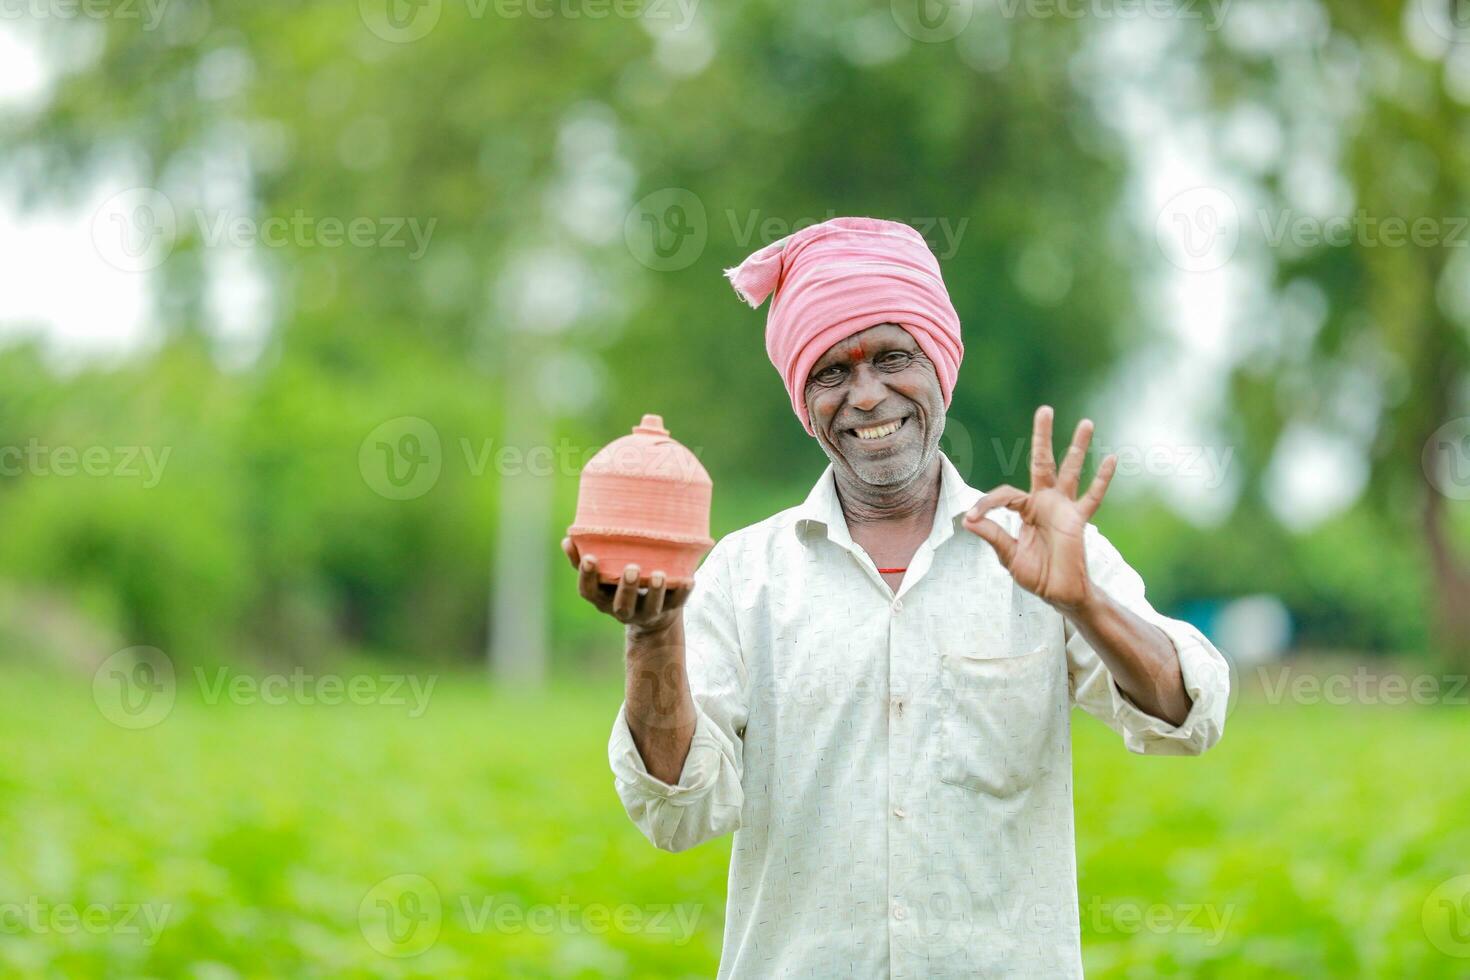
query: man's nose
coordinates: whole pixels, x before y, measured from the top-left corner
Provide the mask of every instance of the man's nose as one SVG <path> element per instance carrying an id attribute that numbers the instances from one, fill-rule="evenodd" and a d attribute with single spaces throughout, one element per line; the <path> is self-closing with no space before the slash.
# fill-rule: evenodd
<path id="1" fill-rule="evenodd" d="M 866 412 L 877 406 L 887 396 L 887 389 L 875 370 L 867 363 L 860 363 L 852 371 L 848 400 L 855 409 Z"/>

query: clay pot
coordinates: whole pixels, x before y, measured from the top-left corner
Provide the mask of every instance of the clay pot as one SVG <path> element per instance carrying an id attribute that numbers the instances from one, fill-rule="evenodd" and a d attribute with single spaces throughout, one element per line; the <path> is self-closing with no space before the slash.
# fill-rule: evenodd
<path id="1" fill-rule="evenodd" d="M 640 567 L 640 582 L 647 583 L 653 571 L 663 570 L 667 581 L 688 585 L 701 558 L 714 545 L 708 530 L 713 481 L 695 455 L 669 436 L 659 415 L 647 414 L 629 436 L 621 437 L 600 450 L 583 469 L 580 480 L 576 519 L 568 532 L 580 553 L 596 556 L 601 582 L 617 582 L 626 564 L 635 563 Z"/>

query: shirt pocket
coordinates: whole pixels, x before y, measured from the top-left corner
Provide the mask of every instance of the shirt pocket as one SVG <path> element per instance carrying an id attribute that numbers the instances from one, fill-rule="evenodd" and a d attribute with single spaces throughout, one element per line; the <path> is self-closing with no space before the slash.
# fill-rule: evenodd
<path id="1" fill-rule="evenodd" d="M 1063 660 L 1051 645 L 1042 643 L 1018 654 L 981 655 L 971 651 L 951 652 L 940 657 L 946 699 L 940 729 L 940 780 L 975 792 L 1003 798 L 1020 794 L 1049 773 L 1056 760 L 1056 744 L 1065 713 L 1057 708 L 1065 674 Z"/>

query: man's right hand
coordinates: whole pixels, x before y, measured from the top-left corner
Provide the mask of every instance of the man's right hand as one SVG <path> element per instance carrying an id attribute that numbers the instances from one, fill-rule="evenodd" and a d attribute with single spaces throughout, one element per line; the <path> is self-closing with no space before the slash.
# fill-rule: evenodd
<path id="1" fill-rule="evenodd" d="M 684 636 L 682 607 L 693 589 L 693 582 L 668 582 L 662 569 L 653 571 L 646 589 L 639 589 L 639 567 L 629 563 L 617 584 L 601 584 L 595 555 L 581 555 L 569 537 L 562 540 L 562 548 L 579 575 L 579 593 L 596 608 L 624 623 L 626 672 L 625 716 L 632 739 L 649 773 L 670 786 L 679 781 L 698 722 L 684 661 Z"/>
<path id="2" fill-rule="evenodd" d="M 601 611 L 621 622 L 636 634 L 655 634 L 665 632 L 682 617 L 681 608 L 692 592 L 693 584 L 680 581 L 669 582 L 663 570 L 654 570 L 646 588 L 640 588 L 638 582 L 641 571 L 637 564 L 627 564 L 617 584 L 605 584 L 600 581 L 597 558 L 591 554 L 581 555 L 569 536 L 562 539 L 562 548 L 571 564 L 579 573 L 578 585 L 581 596 Z"/>

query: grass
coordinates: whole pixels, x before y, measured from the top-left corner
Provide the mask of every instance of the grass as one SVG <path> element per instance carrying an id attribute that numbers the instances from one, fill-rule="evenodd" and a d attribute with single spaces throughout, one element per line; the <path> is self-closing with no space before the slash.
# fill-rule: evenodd
<path id="1" fill-rule="evenodd" d="M 729 846 L 726 840 L 674 856 L 652 849 L 625 818 L 613 791 L 604 748 L 618 688 L 562 687 L 546 698 L 492 694 L 470 679 L 441 678 L 421 718 L 406 705 L 206 704 L 187 681 L 168 718 L 150 728 L 129 731 L 107 721 L 94 702 L 89 678 L 66 682 L 15 672 L 5 674 L 9 705 L 0 722 L 8 762 L 0 771 L 0 975 L 23 977 L 176 977 L 711 976 L 718 960 Z M 1085 960 L 1090 976 L 1470 975 L 1470 943 L 1457 947 L 1430 892 L 1470 870 L 1470 781 L 1465 777 L 1470 715 L 1464 709 L 1244 705 L 1235 712 L 1222 745 L 1201 759 L 1140 758 L 1127 754 L 1114 734 L 1080 715 L 1075 722 L 1076 805 Z"/>

